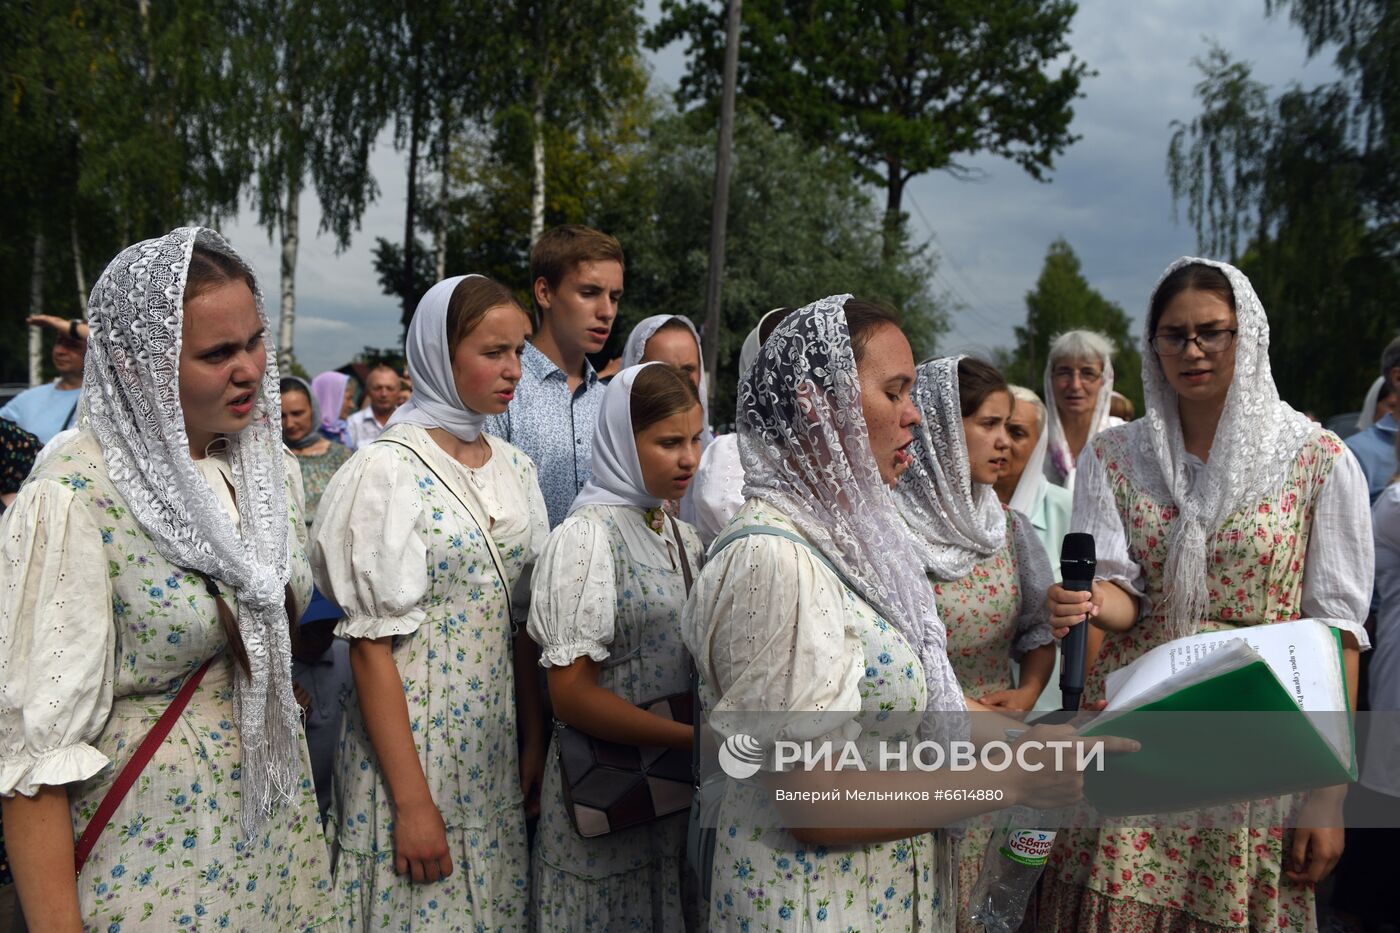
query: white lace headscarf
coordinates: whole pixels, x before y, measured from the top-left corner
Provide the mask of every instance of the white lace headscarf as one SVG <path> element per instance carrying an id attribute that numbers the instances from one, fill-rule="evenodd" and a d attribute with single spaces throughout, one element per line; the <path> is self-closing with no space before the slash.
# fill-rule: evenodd
<path id="1" fill-rule="evenodd" d="M 1006 544 L 1006 516 L 991 484 L 973 484 L 961 410 L 958 369 L 962 355 L 926 361 L 918 366 L 913 398 L 922 418 L 908 451 L 913 461 L 900 479 L 895 492 L 922 556 L 923 568 L 941 581 L 957 580 L 967 575 L 977 563 L 1000 549 Z"/>
<path id="2" fill-rule="evenodd" d="M 1206 464 L 1191 481 L 1176 397 L 1150 344 L 1150 329 L 1145 323 L 1142 341 L 1147 430 L 1138 430 L 1136 456 L 1143 470 L 1157 473 L 1180 513 L 1171 531 L 1164 575 L 1165 607 L 1170 637 L 1192 635 L 1210 608 L 1205 583 L 1208 557 L 1214 549 L 1216 533 L 1230 516 L 1276 490 L 1301 449 L 1321 428 L 1281 400 L 1272 376 L 1269 358 L 1269 327 L 1265 312 L 1247 277 L 1230 264 L 1185 256 L 1169 266 L 1153 291 L 1154 295 L 1164 279 L 1182 266 L 1201 264 L 1222 270 L 1233 288 L 1238 324 L 1234 375 Z"/>
<path id="3" fill-rule="evenodd" d="M 926 677 L 929 711 L 965 711 L 964 696 L 948 661 L 946 632 L 934 605 L 932 591 L 925 577 L 914 570 L 919 566 L 918 552 L 873 456 L 862 410 L 859 379 L 844 307 L 849 295 L 828 297 L 791 313 L 764 343 L 755 362 L 741 383 L 738 410 L 739 447 L 745 478 L 744 495 L 772 503 L 837 568 L 856 592 L 901 633 L 920 659 Z M 921 731 L 943 740 L 966 731 L 965 717 L 926 717 Z"/>
<path id="4" fill-rule="evenodd" d="M 449 305 L 455 289 L 464 279 L 481 276 L 466 275 L 448 278 L 437 283 L 426 292 L 415 309 L 405 340 L 405 355 L 414 390 L 408 401 L 396 409 L 386 424 L 386 428 L 399 423 L 415 424 L 426 429 L 441 428 L 465 443 L 476 441 L 488 416 L 468 408 L 461 398 L 455 381 L 452 359 L 455 348 L 449 346 L 448 319 Z"/>
<path id="5" fill-rule="evenodd" d="M 174 564 L 216 578 L 228 586 L 250 667 L 249 674 L 235 673 L 234 710 L 242 747 L 241 826 L 251 836 L 280 801 L 291 800 L 300 779 L 300 718 L 292 690 L 289 627 L 283 593 L 290 574 L 290 542 L 280 421 L 280 394 L 275 352 L 260 290 L 254 285 L 255 306 L 265 329 L 266 369 L 248 428 L 226 439 L 241 528 L 238 532 L 191 458 L 178 384 L 186 276 L 195 244 L 246 265 L 219 233 L 189 226 L 128 247 L 113 259 L 96 283 L 89 302 L 90 335 L 84 374 L 83 423 L 99 441 L 111 480 L 160 554 Z"/>
<path id="6" fill-rule="evenodd" d="M 1076 464 L 1065 434 L 1054 390 L 1053 371 L 1057 363 L 1070 358 L 1062 354 L 1054 355 L 1052 341 L 1052 353 L 1045 366 L 1043 383 L 1047 418 L 1044 433 L 1047 449 L 1043 464 L 1045 475 L 1053 483 L 1073 489 Z M 1102 367 L 1102 377 L 1089 430 L 1085 442 L 1086 447 L 1097 434 L 1110 426 L 1111 408 L 1114 380 L 1111 352 L 1103 352 L 1099 354 Z M 1072 332 L 1056 336 L 1056 341 L 1071 334 L 1092 335 L 1094 343 L 1102 342 L 1111 350 L 1111 345 L 1105 337 L 1094 332 Z"/>

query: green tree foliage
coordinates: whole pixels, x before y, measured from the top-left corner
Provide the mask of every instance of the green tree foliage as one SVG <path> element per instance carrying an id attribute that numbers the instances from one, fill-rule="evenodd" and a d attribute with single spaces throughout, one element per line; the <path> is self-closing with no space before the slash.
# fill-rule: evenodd
<path id="1" fill-rule="evenodd" d="M 763 119 L 741 111 L 737 116 L 722 300 L 723 326 L 712 418 L 720 425 L 733 419 L 738 353 L 744 337 L 763 313 L 776 306 L 799 306 L 829 294 L 847 292 L 885 302 L 899 310 L 918 359 L 932 354 L 947 322 L 943 305 L 927 289 L 935 259 L 924 250 L 897 241 L 893 255 L 885 255 L 881 212 L 840 161 L 790 135 L 773 130 Z M 707 265 L 708 225 L 695 219 L 708 217 L 713 191 L 714 144 L 711 126 L 677 115 L 657 119 L 643 150 L 615 195 L 599 206 L 598 221 L 620 239 L 628 255 L 626 295 L 614 339 L 618 348 L 632 326 L 647 315 L 671 312 L 702 321 Z"/>
<path id="2" fill-rule="evenodd" d="M 1130 332 L 1130 321 L 1120 306 L 1107 299 L 1091 286 L 1083 274 L 1080 260 L 1065 239 L 1057 239 L 1050 246 L 1035 288 L 1026 294 L 1027 314 L 1026 324 L 1015 328 L 1016 348 L 1000 360 L 1010 381 L 1041 391 L 1049 345 L 1055 336 L 1070 330 L 1083 329 L 1098 331 L 1111 339 L 1114 346 L 1115 389 L 1130 399 L 1139 412 L 1144 411 L 1141 376 L 1142 363 L 1137 340 Z"/>
<path id="3" fill-rule="evenodd" d="M 1343 96 L 1334 101 L 1345 118 L 1343 126 L 1356 158 L 1361 196 L 1368 208 L 1368 221 L 1379 229 L 1392 254 L 1400 242 L 1396 226 L 1400 219 L 1400 83 L 1395 77 L 1400 71 L 1400 7 L 1388 0 L 1265 0 L 1270 12 L 1287 10 L 1292 22 L 1303 30 L 1310 56 L 1330 47 L 1344 78 L 1337 89 Z"/>
<path id="4" fill-rule="evenodd" d="M 1400 244 L 1396 224 L 1396 161 L 1400 156 L 1397 88 L 1384 69 L 1400 64 L 1394 38 L 1400 30 L 1400 10 L 1377 0 L 1297 0 L 1269 4 L 1271 11 L 1286 7 L 1306 33 L 1310 54 L 1333 46 L 1341 80 L 1311 89 L 1291 87 L 1275 97 L 1252 77 L 1250 68 L 1216 47 L 1197 63 L 1204 77 L 1195 90 L 1203 112 L 1189 123 L 1176 122 L 1168 156 L 1168 176 L 1175 198 L 1184 202 L 1202 248 L 1210 255 L 1229 256 L 1248 274 L 1271 320 L 1271 366 L 1282 395 L 1296 406 L 1323 415 L 1356 410 L 1377 369 L 1379 352 L 1395 331 L 1392 297 L 1400 286 Z"/>
<path id="5" fill-rule="evenodd" d="M 210 223 L 232 212 L 249 173 L 247 90 L 230 54 L 238 22 L 232 0 L 186 3 L 175 0 L 93 0 L 79 4 L 35 1 L 0 5 L 0 63 L 6 87 L 0 106 L 0 227 L 7 233 L 0 245 L 0 287 L 7 299 L 6 326 L 0 328 L 0 366 L 6 380 L 23 379 L 29 287 L 36 242 L 43 241 L 42 311 L 77 315 L 95 276 L 118 249 L 136 239 L 157 235 L 194 217 Z"/>
<path id="6" fill-rule="evenodd" d="M 377 186 L 367 166 L 373 143 L 389 116 L 387 86 L 381 69 L 371 67 L 378 35 L 356 0 L 260 0 L 241 6 L 239 44 L 230 50 L 259 92 L 244 97 L 252 107 L 253 206 L 269 237 L 279 236 L 281 249 L 280 322 L 277 344 L 283 366 L 291 363 L 295 300 L 295 274 L 299 247 L 301 194 L 309 179 L 321 206 L 320 232 L 332 232 L 340 249 L 345 248 Z"/>
<path id="7" fill-rule="evenodd" d="M 543 187 L 546 223 L 573 220 L 578 208 L 567 203 L 580 188 L 552 189 L 556 179 L 570 174 L 605 177 L 606 165 L 588 164 L 585 157 L 620 147 L 606 138 L 615 129 L 614 118 L 644 93 L 646 78 L 640 59 L 640 4 L 636 2 L 505 0 L 443 6 L 406 4 L 395 39 L 387 40 L 387 58 L 395 72 L 396 142 L 409 153 L 407 241 L 378 238 L 375 264 L 387 291 L 400 299 L 405 327 L 421 295 L 434 283 L 431 271 L 425 278 L 416 235 L 434 226 L 453 269 L 456 257 L 471 256 L 485 274 L 518 266 L 528 255 L 534 188 Z M 433 169 L 448 176 L 436 198 L 424 193 L 417 150 L 432 141 Z M 463 209 L 482 219 L 486 229 L 465 232 L 458 220 Z M 392 255 L 402 264 L 398 274 L 387 275 L 383 263 Z M 534 143 L 538 135 L 543 147 L 537 154 Z"/>
<path id="8" fill-rule="evenodd" d="M 900 310 L 917 355 L 931 355 L 946 324 L 945 304 L 927 290 L 935 259 L 925 250 L 899 243 L 893 259 L 884 255 L 881 212 L 839 159 L 772 128 L 763 119 L 741 112 L 737 123 L 723 301 L 725 312 L 713 418 L 718 425 L 732 421 L 737 377 L 737 356 L 742 340 L 763 313 L 778 305 L 800 305 L 832 293 L 849 292 L 884 301 Z M 627 256 L 626 292 L 612 338 L 597 362 L 619 355 L 628 332 L 644 316 L 670 312 L 702 320 L 708 244 L 708 217 L 713 190 L 714 134 L 709 123 L 666 111 L 658 101 L 642 98 L 617 102 L 608 117 L 610 132 L 550 134 L 547 222 L 584 222 L 618 236 Z M 454 204 L 449 267 L 485 273 L 516 286 L 525 285 L 528 265 L 529 171 L 517 157 L 529 148 L 528 126 L 504 129 L 488 158 L 462 166 L 463 196 Z"/>
<path id="9" fill-rule="evenodd" d="M 528 108 L 512 107 L 499 112 L 493 124 L 469 136 L 456 148 L 449 168 L 454 193 L 446 211 L 453 222 L 448 231 L 449 266 L 490 275 L 517 288 L 524 307 L 530 307 L 527 278 L 533 187 L 533 122 Z M 640 80 L 629 95 L 609 99 L 607 108 L 590 121 L 579 123 L 545 123 L 545 224 L 551 226 L 566 223 L 598 223 L 598 207 L 617 195 L 620 180 L 626 177 L 641 154 L 648 127 L 659 112 L 656 102 L 643 95 Z M 644 76 L 639 58 L 630 63 L 639 78 Z"/>
<path id="10" fill-rule="evenodd" d="M 1086 65 L 1069 53 L 1068 33 L 1077 5 L 1069 0 L 748 0 L 742 5 L 739 98 L 778 127 L 844 154 L 861 182 L 885 187 L 886 223 L 892 231 L 903 223 L 902 195 L 908 180 L 935 169 L 966 177 L 965 159 L 984 152 L 1010 159 L 1038 180 L 1044 180 L 1058 154 L 1076 139 L 1069 128 Z M 698 0 L 662 0 L 663 19 L 648 38 L 653 47 L 686 40 L 690 67 L 677 92 L 680 103 L 703 102 L 712 107 L 718 98 L 724 39 L 724 4 Z"/>

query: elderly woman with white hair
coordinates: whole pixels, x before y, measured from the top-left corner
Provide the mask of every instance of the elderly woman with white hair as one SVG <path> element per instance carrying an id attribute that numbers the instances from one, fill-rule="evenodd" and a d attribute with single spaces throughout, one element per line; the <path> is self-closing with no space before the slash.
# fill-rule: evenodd
<path id="1" fill-rule="evenodd" d="M 1044 471 L 1047 443 L 1047 416 L 1044 404 L 1033 391 L 1023 386 L 1010 385 L 1014 406 L 1006 425 L 1011 444 L 1007 458 L 1008 463 L 993 486 L 1000 501 L 1029 519 L 1053 566 L 1058 567 L 1060 547 L 1064 535 L 1069 529 L 1072 495 L 1068 490 L 1050 483 Z"/>
<path id="2" fill-rule="evenodd" d="M 1043 470 L 1050 482 L 1072 491 L 1074 487 L 1075 466 L 1081 451 L 1099 432 L 1124 422 L 1110 413 L 1113 390 L 1112 343 L 1104 334 L 1088 330 L 1074 330 L 1057 335 L 1050 344 L 1044 379 L 1044 396 L 1049 405 L 1046 433 L 1047 447 Z"/>

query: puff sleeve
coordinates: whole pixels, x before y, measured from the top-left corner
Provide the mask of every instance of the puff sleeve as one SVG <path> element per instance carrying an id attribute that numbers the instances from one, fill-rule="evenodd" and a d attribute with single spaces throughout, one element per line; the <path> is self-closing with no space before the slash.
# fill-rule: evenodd
<path id="1" fill-rule="evenodd" d="M 613 553 L 607 531 L 585 516 L 573 516 L 562 523 L 549 535 L 535 569 L 529 612 L 528 634 L 541 648 L 540 665 L 546 667 L 563 667 L 584 656 L 600 663 L 609 657 L 609 646 L 613 639 L 617 594 Z"/>
<path id="2" fill-rule="evenodd" d="M 712 695 L 710 724 L 721 736 L 744 730 L 767 744 L 780 739 L 854 739 L 860 731 L 855 719 L 861 708 L 860 686 L 865 672 L 864 650 L 858 629 L 848 623 L 844 585 L 806 546 L 773 535 L 752 535 L 730 544 L 708 560 L 685 607 L 682 620 L 682 637 L 695 659 L 706 691 Z M 739 716 L 756 713 L 788 715 Z"/>
<path id="3" fill-rule="evenodd" d="M 89 744 L 103 731 L 112 707 L 116 633 L 111 613 L 112 595 L 99 526 L 67 487 L 47 479 L 26 484 L 0 525 L 0 795 L 35 794 L 41 786 L 64 784 L 88 778 L 106 766 L 109 760 Z"/>
<path id="4" fill-rule="evenodd" d="M 336 626 L 336 635 L 348 638 L 377 638 L 414 633 L 427 617 L 420 604 L 429 590 L 428 545 L 419 527 L 423 504 L 412 470 L 408 469 L 397 449 L 385 444 L 368 445 L 335 474 L 324 492 L 311 533 L 309 556 L 316 585 L 325 596 L 344 610 L 345 616 Z"/>

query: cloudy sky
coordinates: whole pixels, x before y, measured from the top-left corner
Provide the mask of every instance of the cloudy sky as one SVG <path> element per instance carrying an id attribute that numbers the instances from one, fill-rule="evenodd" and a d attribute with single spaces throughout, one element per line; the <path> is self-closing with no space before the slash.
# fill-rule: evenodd
<path id="1" fill-rule="evenodd" d="M 1256 78 L 1277 89 L 1295 81 L 1308 87 L 1332 77 L 1329 55 L 1308 63 L 1301 34 L 1282 17 L 1265 17 L 1264 0 L 1081 0 L 1071 39 L 1072 51 L 1098 73 L 1084 84 L 1072 127 L 1081 138 L 1060 158 L 1050 184 L 1036 183 L 1011 163 L 989 158 L 971 161 L 986 177 L 971 183 L 936 173 L 914 180 L 905 191 L 914 234 L 930 240 L 942 260 L 933 287 L 966 306 L 954 316 L 943 350 L 983 352 L 1013 343 L 1012 328 L 1025 319 L 1024 296 L 1033 286 L 1049 243 L 1063 235 L 1081 257 L 1089 281 L 1138 321 L 1153 281 L 1172 259 L 1195 250 L 1194 236 L 1183 220 L 1174 222 L 1164 167 L 1172 119 L 1190 120 L 1199 110 L 1191 93 L 1200 76 L 1191 63 L 1211 38 L 1254 65 Z M 298 359 L 313 373 L 342 364 L 364 346 L 393 346 L 399 331 L 397 302 L 381 294 L 370 258 L 376 235 L 399 241 L 403 233 L 406 156 L 394 150 L 387 134 L 371 157 L 381 195 L 365 214 L 362 231 L 346 252 L 336 254 L 332 238 L 314 235 L 321 217 L 313 194 L 303 198 L 295 344 Z M 224 227 L 227 234 L 256 267 L 271 297 L 276 291 L 278 252 L 249 212 Z M 684 68 L 682 49 L 677 43 L 652 57 L 653 79 L 661 87 L 673 87 Z M 658 2 L 647 0 L 648 16 L 654 17 Z"/>

